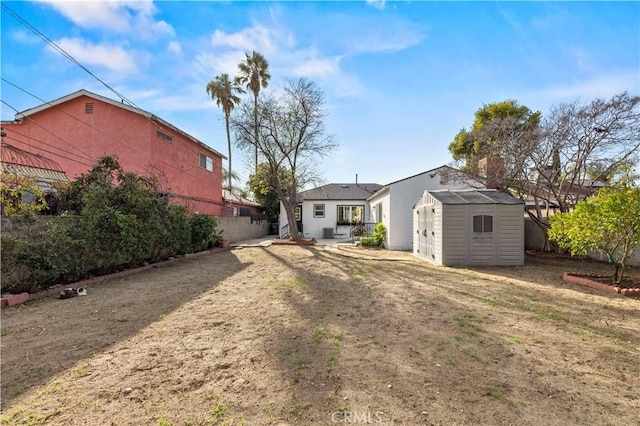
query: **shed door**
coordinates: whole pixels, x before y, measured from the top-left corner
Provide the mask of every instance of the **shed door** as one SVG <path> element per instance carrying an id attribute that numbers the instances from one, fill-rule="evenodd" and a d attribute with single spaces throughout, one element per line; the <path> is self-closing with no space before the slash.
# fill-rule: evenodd
<path id="1" fill-rule="evenodd" d="M 425 234 L 426 232 L 425 240 L 426 248 L 425 252 L 427 257 L 430 259 L 435 259 L 434 250 L 435 241 L 434 228 L 434 209 L 427 207 L 424 215 L 426 219 L 425 228 Z"/>
<path id="2" fill-rule="evenodd" d="M 429 259 L 434 259 L 434 253 L 433 218 L 432 207 L 425 207 L 420 211 L 419 220 L 419 244 L 420 254 Z"/>

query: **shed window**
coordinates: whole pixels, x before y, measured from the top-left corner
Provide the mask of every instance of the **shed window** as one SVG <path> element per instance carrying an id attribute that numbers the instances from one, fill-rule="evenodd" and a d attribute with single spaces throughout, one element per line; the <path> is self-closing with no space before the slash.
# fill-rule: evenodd
<path id="1" fill-rule="evenodd" d="M 172 143 L 173 138 L 169 135 L 158 130 L 156 134 L 158 138 L 170 143 Z"/>
<path id="2" fill-rule="evenodd" d="M 362 222 L 363 220 L 364 206 L 338 206 L 338 225 L 354 225 Z"/>
<path id="3" fill-rule="evenodd" d="M 213 159 L 204 154 L 200 153 L 199 156 L 199 163 L 201 168 L 205 169 L 210 172 L 214 171 L 213 170 Z"/>
<path id="4" fill-rule="evenodd" d="M 94 110 L 94 103 L 92 102 L 87 102 L 89 103 L 85 103 L 85 114 L 93 114 Z"/>
<path id="5" fill-rule="evenodd" d="M 295 219 L 298 222 L 302 221 L 301 220 L 301 210 L 302 210 L 301 206 L 297 206 L 294 213 Z"/>
<path id="6" fill-rule="evenodd" d="M 325 216 L 325 205 L 323 204 L 314 204 L 313 207 L 313 212 L 314 218 L 324 218 Z"/>
<path id="7" fill-rule="evenodd" d="M 473 218 L 473 232 L 486 232 L 484 233 L 492 232 L 492 216 L 488 215 L 474 215 Z"/>

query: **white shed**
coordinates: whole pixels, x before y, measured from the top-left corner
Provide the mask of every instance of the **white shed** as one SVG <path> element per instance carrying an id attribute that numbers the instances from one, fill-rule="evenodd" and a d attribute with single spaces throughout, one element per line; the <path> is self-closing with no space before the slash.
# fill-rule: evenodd
<path id="1" fill-rule="evenodd" d="M 414 255 L 440 265 L 490 265 L 507 266 L 524 264 L 524 202 L 500 191 L 488 189 L 454 190 L 425 191 L 415 204 L 413 211 L 413 251 Z"/>

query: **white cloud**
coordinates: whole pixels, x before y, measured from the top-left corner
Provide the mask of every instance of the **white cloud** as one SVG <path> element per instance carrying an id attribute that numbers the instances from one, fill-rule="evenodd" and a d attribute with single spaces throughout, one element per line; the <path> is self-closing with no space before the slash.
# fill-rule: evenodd
<path id="1" fill-rule="evenodd" d="M 637 70 L 633 70 L 597 76 L 589 79 L 575 81 L 564 84 L 557 84 L 529 92 L 523 94 L 523 98 L 528 99 L 524 103 L 536 104 L 535 109 L 546 109 L 553 104 L 578 100 L 589 100 L 595 98 L 609 98 L 624 91 L 629 91 L 630 94 L 635 95 L 640 94 L 640 83 L 638 80 Z"/>
<path id="2" fill-rule="evenodd" d="M 367 0 L 366 3 L 371 6 L 377 9 L 381 9 L 380 10 L 384 9 L 386 4 L 386 0 Z"/>
<path id="3" fill-rule="evenodd" d="M 183 53 L 182 48 L 180 43 L 176 41 L 171 41 L 173 42 L 170 42 L 167 48 L 169 51 L 174 53 L 180 56 L 182 56 Z"/>
<path id="4" fill-rule="evenodd" d="M 124 73 L 132 73 L 137 71 L 137 66 L 133 56 L 130 52 L 125 51 L 122 47 L 108 44 L 93 44 L 85 40 L 76 38 L 64 38 L 56 41 L 56 44 L 73 57 L 79 62 L 85 65 L 96 65 L 104 67 L 109 70 Z M 53 50 L 53 48 L 48 49 Z"/>
<path id="5" fill-rule="evenodd" d="M 330 58 L 311 58 L 299 64 L 292 69 L 293 74 L 297 76 L 314 77 L 325 77 L 338 74 L 339 72 L 339 66 L 340 58 L 336 57 Z"/>
<path id="6" fill-rule="evenodd" d="M 15 30 L 17 31 L 12 31 L 10 35 L 11 39 L 19 43 L 26 44 L 39 44 L 43 41 L 40 38 L 31 32 L 29 32 L 22 30 Z"/>
<path id="7" fill-rule="evenodd" d="M 156 21 L 153 16 L 157 11 L 151 0 L 135 0 L 121 1 L 107 0 L 75 1 L 41 0 L 73 22 L 80 27 L 101 29 L 109 32 L 134 34 L 142 38 L 150 38 L 161 35 L 174 35 L 174 30 L 169 24 L 162 20 Z"/>
<path id="8" fill-rule="evenodd" d="M 245 57 L 243 51 L 236 50 L 218 53 L 211 53 L 207 52 L 196 55 L 195 61 L 198 72 L 210 80 L 216 75 L 223 73 L 226 73 L 232 76 L 236 75 L 238 71 L 238 65 Z"/>
<path id="9" fill-rule="evenodd" d="M 264 26 L 260 25 L 254 25 L 253 27 L 247 28 L 237 33 L 229 34 L 219 30 L 214 31 L 211 41 L 213 46 L 220 46 L 250 52 L 254 50 L 258 51 L 265 55 L 273 54 L 276 51 L 273 40 L 274 36 L 273 32 Z"/>

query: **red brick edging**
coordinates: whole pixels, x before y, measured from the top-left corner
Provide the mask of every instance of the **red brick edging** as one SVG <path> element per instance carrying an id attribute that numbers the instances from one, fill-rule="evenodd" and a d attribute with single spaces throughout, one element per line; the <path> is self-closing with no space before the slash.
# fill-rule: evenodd
<path id="1" fill-rule="evenodd" d="M 602 283 L 592 278 L 603 278 L 603 276 L 599 276 L 565 272 L 563 275 L 563 280 L 567 282 L 579 284 L 607 292 L 622 294 L 629 297 L 640 297 L 640 288 L 622 288 L 620 287 Z"/>
<path id="2" fill-rule="evenodd" d="M 169 259 L 168 260 L 142 266 L 137 268 L 129 269 L 114 273 L 83 280 L 73 283 L 55 285 L 35 293 L 29 293 L 25 292 L 17 294 L 7 294 L 0 296 L 0 308 L 8 307 L 24 303 L 28 301 L 34 300 L 54 295 L 58 295 L 64 288 L 73 288 L 86 287 L 90 285 L 99 283 L 116 278 L 123 277 L 144 271 L 154 267 L 166 265 L 180 261 L 186 258 L 190 258 L 208 254 L 228 249 L 217 249 L 207 250 L 195 253 L 190 253 L 186 255 Z"/>

